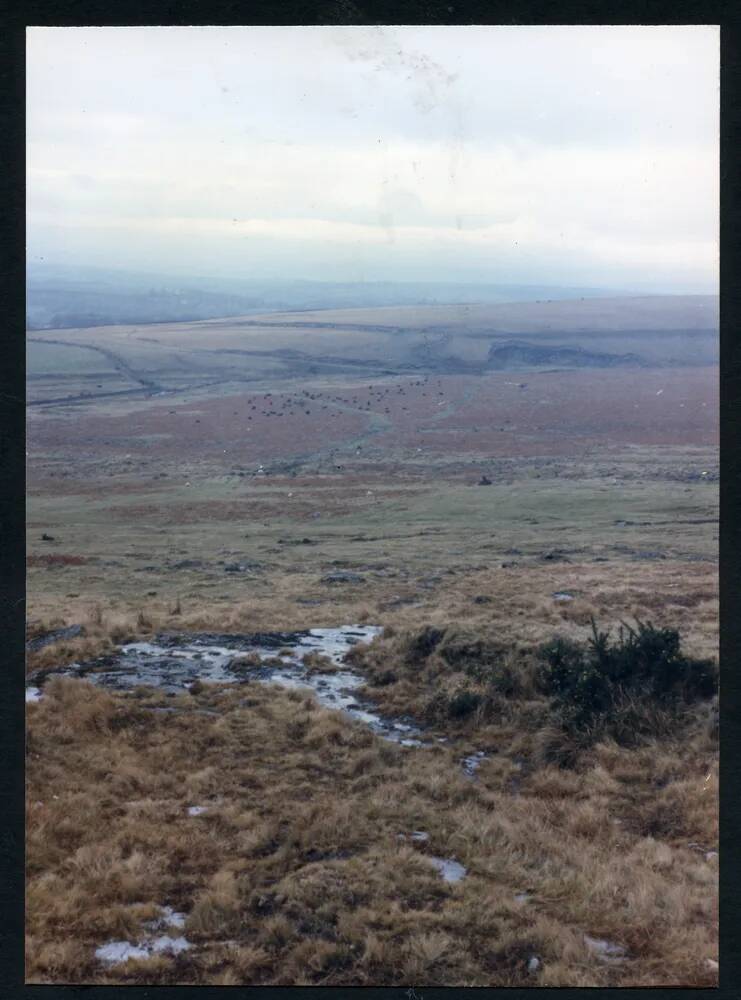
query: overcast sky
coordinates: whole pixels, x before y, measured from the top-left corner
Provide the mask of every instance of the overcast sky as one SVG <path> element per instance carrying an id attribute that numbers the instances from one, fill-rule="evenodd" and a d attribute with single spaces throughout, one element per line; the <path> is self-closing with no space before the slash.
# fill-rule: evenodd
<path id="1" fill-rule="evenodd" d="M 717 281 L 719 34 L 715 27 L 409 27 L 30 28 L 28 32 L 28 259 L 188 274 L 335 280 L 442 280 L 570 284 L 694 291 L 713 290 Z"/>

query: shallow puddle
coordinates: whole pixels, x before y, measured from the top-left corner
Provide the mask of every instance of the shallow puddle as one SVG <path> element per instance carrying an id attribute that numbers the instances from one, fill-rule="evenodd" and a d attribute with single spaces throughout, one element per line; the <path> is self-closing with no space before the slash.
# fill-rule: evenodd
<path id="1" fill-rule="evenodd" d="M 465 775 L 471 779 L 475 779 L 476 772 L 483 761 L 487 759 L 487 754 L 482 751 L 477 751 L 466 757 L 460 762 Z"/>
<path id="2" fill-rule="evenodd" d="M 432 856 L 426 856 L 426 860 L 430 862 L 439 872 L 445 881 L 451 883 L 456 883 L 462 880 L 467 874 L 467 869 L 461 864 L 453 859 L 445 859 Z"/>
<path id="3" fill-rule="evenodd" d="M 243 683 L 249 681 L 279 685 L 287 689 L 312 691 L 324 707 L 338 710 L 368 726 L 381 737 L 407 747 L 424 746 L 419 728 L 404 719 L 384 719 L 370 706 L 359 701 L 357 691 L 367 683 L 363 677 L 349 669 L 342 669 L 347 652 L 357 643 L 370 641 L 383 630 L 378 626 L 355 625 L 339 628 L 319 628 L 302 632 L 253 635 L 205 634 L 163 634 L 153 642 L 137 642 L 124 645 L 114 654 L 89 663 L 75 664 L 60 672 L 74 676 L 81 676 L 98 685 L 118 690 L 149 686 L 171 693 L 181 693 L 196 681 L 203 683 Z M 327 657 L 331 664 L 331 672 L 321 672 L 321 667 L 309 669 L 303 662 L 305 656 L 312 653 Z"/>
<path id="4" fill-rule="evenodd" d="M 176 911 L 168 906 L 162 906 L 158 917 L 145 923 L 144 927 L 150 933 L 135 943 L 128 941 L 110 941 L 95 950 L 95 957 L 105 965 L 118 965 L 133 959 L 145 959 L 158 954 L 177 955 L 191 948 L 192 944 L 183 936 L 172 937 L 162 932 L 168 928 L 183 928 L 186 920 L 185 914 Z"/>
<path id="5" fill-rule="evenodd" d="M 135 944 L 125 941 L 111 941 L 97 948 L 95 954 L 97 959 L 107 965 L 115 965 L 124 963 L 132 959 L 145 959 L 156 954 L 167 954 L 176 955 L 191 948 L 191 943 L 181 936 L 175 938 L 164 935 Z"/>

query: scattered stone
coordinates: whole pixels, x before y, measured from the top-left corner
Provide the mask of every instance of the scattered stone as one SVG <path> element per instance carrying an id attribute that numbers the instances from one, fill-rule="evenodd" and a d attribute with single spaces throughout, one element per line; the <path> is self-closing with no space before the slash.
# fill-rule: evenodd
<path id="1" fill-rule="evenodd" d="M 328 585 L 335 584 L 358 584 L 366 582 L 365 577 L 359 574 L 347 571 L 338 571 L 327 574 L 321 578 L 321 582 Z"/>
<path id="2" fill-rule="evenodd" d="M 42 533 L 41 540 L 46 541 L 55 541 L 55 540 L 54 536 L 52 536 L 46 533 Z"/>
<path id="3" fill-rule="evenodd" d="M 564 591 L 558 591 L 560 592 L 555 592 L 551 595 L 554 600 L 558 602 L 568 602 L 574 600 L 574 595 L 568 592 Z"/>
<path id="4" fill-rule="evenodd" d="M 190 806 L 187 811 L 189 816 L 197 816 L 201 815 L 207 811 L 207 807 L 203 806 Z"/>
<path id="5" fill-rule="evenodd" d="M 532 898 L 530 894 L 526 892 L 521 892 L 516 894 L 514 898 L 516 902 L 520 905 L 524 905 L 526 903 Z"/>
<path id="6" fill-rule="evenodd" d="M 473 603 L 479 605 L 489 604 L 493 603 L 493 599 L 489 596 L 485 595 L 478 595 L 473 598 Z"/>
<path id="7" fill-rule="evenodd" d="M 706 966 L 712 971 L 718 971 L 719 965 L 717 961 L 708 957 L 706 960 Z"/>
<path id="8" fill-rule="evenodd" d="M 422 595 L 415 595 L 407 597 L 396 595 L 388 601 L 379 604 L 378 607 L 380 611 L 392 610 L 407 605 L 413 606 L 419 603 L 418 598 Z"/>
<path id="9" fill-rule="evenodd" d="M 200 569 L 204 567 L 203 560 L 185 559 L 172 564 L 172 569 L 176 570 L 193 569 Z"/>
<path id="10" fill-rule="evenodd" d="M 536 956 L 531 956 L 528 962 L 527 967 L 527 971 L 531 974 L 536 973 L 539 969 L 541 965 L 540 959 Z"/>
<path id="11" fill-rule="evenodd" d="M 566 555 L 560 550 L 554 549 L 540 555 L 539 557 L 541 561 L 555 561 L 568 562 L 570 561 Z"/>
<path id="12" fill-rule="evenodd" d="M 477 485 L 481 486 L 485 486 L 492 485 L 492 481 L 489 477 L 484 474 L 481 477 Z"/>

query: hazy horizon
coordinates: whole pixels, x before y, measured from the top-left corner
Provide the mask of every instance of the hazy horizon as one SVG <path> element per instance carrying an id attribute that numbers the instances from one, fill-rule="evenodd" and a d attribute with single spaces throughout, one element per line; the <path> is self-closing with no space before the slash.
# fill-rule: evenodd
<path id="1" fill-rule="evenodd" d="M 642 293 L 718 291 L 718 28 L 695 26 L 202 27 L 28 28 L 28 263 L 174 275 L 193 280 L 217 279 L 349 282 L 432 282 L 595 287 Z"/>

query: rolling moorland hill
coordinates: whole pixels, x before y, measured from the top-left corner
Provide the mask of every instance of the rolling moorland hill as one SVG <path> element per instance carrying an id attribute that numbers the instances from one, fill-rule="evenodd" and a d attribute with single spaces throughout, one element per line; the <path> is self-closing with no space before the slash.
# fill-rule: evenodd
<path id="1" fill-rule="evenodd" d="M 409 306 L 268 314 L 146 326 L 116 326 L 57 331 L 35 331 L 28 336 L 28 370 L 31 402 L 125 392 L 176 392 L 201 384 L 213 385 L 321 375 L 377 376 L 421 372 L 472 374 L 489 371 L 529 368 L 696 366 L 718 362 L 718 302 L 715 296 L 653 296 L 632 298 L 587 299 L 484 305 Z"/>

